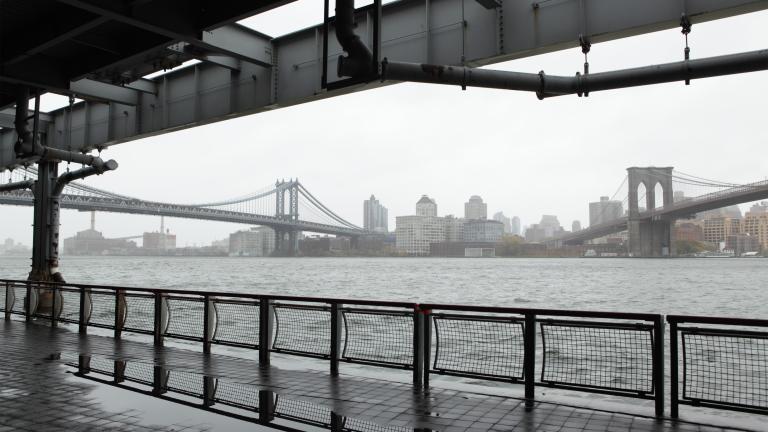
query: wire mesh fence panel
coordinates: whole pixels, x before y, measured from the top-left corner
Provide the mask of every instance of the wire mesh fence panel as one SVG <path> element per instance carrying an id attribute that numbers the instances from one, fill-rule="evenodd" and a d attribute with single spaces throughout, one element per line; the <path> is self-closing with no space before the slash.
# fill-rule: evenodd
<path id="1" fill-rule="evenodd" d="M 320 357 L 326 357 L 330 355 L 331 335 L 331 316 L 329 308 L 313 306 L 277 305 L 273 308 L 275 312 L 275 338 L 272 349 L 277 352 L 283 352 Z"/>
<path id="2" fill-rule="evenodd" d="M 126 362 L 124 373 L 124 378 L 128 381 L 136 382 L 147 385 L 153 385 L 154 381 L 154 367 L 152 364 L 136 362 Z"/>
<path id="3" fill-rule="evenodd" d="M 170 371 L 168 377 L 166 386 L 168 390 L 196 397 L 202 398 L 204 394 L 204 379 L 203 375 L 179 371 Z"/>
<path id="4" fill-rule="evenodd" d="M 216 385 L 216 390 L 214 398 L 215 402 L 248 410 L 254 410 L 258 411 L 259 402 L 258 393 L 258 389 L 252 386 L 242 384 L 219 379 Z"/>
<path id="5" fill-rule="evenodd" d="M 90 315 L 89 324 L 104 327 L 114 328 L 115 320 L 115 308 L 116 296 L 114 292 L 105 292 L 91 291 L 91 313 Z"/>
<path id="6" fill-rule="evenodd" d="M 216 330 L 214 335 L 213 342 L 219 343 L 245 345 L 256 347 L 259 342 L 259 324 L 260 314 L 258 302 L 234 302 L 219 300 L 215 300 L 214 305 L 216 316 Z"/>
<path id="7" fill-rule="evenodd" d="M 720 404 L 768 410 L 768 333 L 763 335 L 746 335 L 682 331 L 684 369 L 683 398 L 688 400 L 710 402 Z"/>
<path id="8" fill-rule="evenodd" d="M 522 380 L 524 372 L 523 364 L 524 354 L 524 323 L 517 319 L 501 318 L 487 318 L 451 315 L 435 315 L 434 320 L 436 348 L 433 369 L 439 373 L 518 380 Z"/>
<path id="9" fill-rule="evenodd" d="M 124 326 L 124 330 L 150 333 L 154 331 L 155 303 L 154 296 L 137 294 L 125 294 L 126 310 L 126 316 Z"/>
<path id="10" fill-rule="evenodd" d="M 346 417 L 341 431 L 350 432 L 411 432 L 415 429 L 402 426 L 396 426 L 382 425 L 368 421 Z"/>
<path id="11" fill-rule="evenodd" d="M 203 339 L 204 317 L 204 302 L 202 299 L 190 298 L 168 297 L 168 306 L 169 320 L 166 335 L 185 338 L 198 339 Z"/>
<path id="12" fill-rule="evenodd" d="M 388 365 L 396 365 L 406 367 L 413 367 L 413 343 L 414 321 L 413 314 L 405 312 L 388 312 L 373 310 L 344 310 L 342 314 L 346 330 L 346 340 L 342 356 L 343 360 L 378 363 Z"/>
<path id="13" fill-rule="evenodd" d="M 276 398 L 274 413 L 275 417 L 282 418 L 321 427 L 330 427 L 331 423 L 331 409 L 325 406 L 299 400 L 285 398 L 278 395 Z"/>
<path id="14" fill-rule="evenodd" d="M 592 388 L 649 395 L 654 392 L 653 375 L 653 328 L 649 325 L 624 325 L 608 323 L 578 323 L 562 322 L 541 322 L 541 330 L 544 353 L 542 365 L 542 381 L 549 384 Z"/>
<path id="15" fill-rule="evenodd" d="M 79 322 L 80 316 L 80 305 L 81 295 L 79 290 L 71 290 L 64 289 L 60 290 L 61 296 L 57 301 L 61 300 L 61 304 L 59 307 L 60 311 L 58 317 L 59 320 L 67 322 Z"/>

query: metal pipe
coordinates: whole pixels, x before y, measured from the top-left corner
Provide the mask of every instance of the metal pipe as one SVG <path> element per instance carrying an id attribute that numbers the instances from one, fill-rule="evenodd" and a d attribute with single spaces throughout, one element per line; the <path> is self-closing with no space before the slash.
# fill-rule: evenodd
<path id="1" fill-rule="evenodd" d="M 52 193 L 53 198 L 58 198 L 67 184 L 73 181 L 82 179 L 92 175 L 99 175 L 107 171 L 111 171 L 117 169 L 118 165 L 116 161 L 112 159 L 106 162 L 101 162 L 97 167 L 96 165 L 82 168 L 78 170 L 65 173 L 59 176 Z M 102 160 L 99 158 L 95 158 L 97 159 Z"/>
<path id="2" fill-rule="evenodd" d="M 34 180 L 26 180 L 22 181 L 4 184 L 0 184 L 0 193 L 4 192 L 8 192 L 23 189 L 32 189 L 34 186 Z"/>
<path id="3" fill-rule="evenodd" d="M 355 13 L 354 0 L 336 0 L 336 13 L 335 30 L 337 39 L 348 56 L 339 56 L 338 63 L 337 72 L 340 77 L 345 76 L 353 77 L 371 75 L 373 67 L 373 56 L 371 52 L 358 35 L 354 33 L 355 19 Z"/>
<path id="4" fill-rule="evenodd" d="M 436 65 L 382 61 L 382 80 L 405 81 L 503 89 L 535 92 L 540 99 L 547 97 L 590 92 L 671 82 L 758 71 L 768 69 L 768 50 L 764 49 L 756 51 L 635 68 L 585 75 L 578 73 L 574 76 L 550 76 L 541 72 L 537 74 L 483 69 L 476 69 L 459 66 Z"/>

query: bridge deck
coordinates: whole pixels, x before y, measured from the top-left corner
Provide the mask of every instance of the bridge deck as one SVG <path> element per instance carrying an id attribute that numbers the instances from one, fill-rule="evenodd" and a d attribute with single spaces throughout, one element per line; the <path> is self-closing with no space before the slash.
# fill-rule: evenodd
<path id="1" fill-rule="evenodd" d="M 215 430 L 317 430 L 311 422 L 323 429 L 330 429 L 330 425 L 318 425 L 332 411 L 346 419 L 342 430 L 401 431 L 418 429 L 439 431 L 524 430 L 559 431 L 674 430 L 678 431 L 721 430 L 701 424 L 666 420 L 539 402 L 532 412 L 526 412 L 520 399 L 432 387 L 429 394 L 414 391 L 410 385 L 380 379 L 330 376 L 324 372 L 287 370 L 275 367 L 259 368 L 258 361 L 219 354 L 207 355 L 177 347 L 157 348 L 141 341 L 119 340 L 93 335 L 81 336 L 67 329 L 51 329 L 45 326 L 21 321 L 0 321 L 0 375 L 4 383 L 0 391 L 0 430 L 186 430 L 190 431 Z M 226 385 L 243 400 L 258 400 L 258 390 L 277 393 L 276 418 L 272 425 L 258 426 L 257 408 L 239 411 L 245 415 L 238 420 L 210 412 L 221 404 L 217 403 L 206 410 L 201 400 L 179 395 L 187 381 L 187 395 L 201 390 L 204 376 L 217 378 L 220 390 Z M 127 384 L 134 389 L 150 389 L 138 393 L 110 384 L 111 377 L 92 372 L 76 376 L 78 358 L 90 355 L 90 370 L 107 369 L 117 360 L 126 361 L 125 376 L 143 368 L 151 375 L 156 365 L 170 372 L 168 387 L 178 388 L 158 397 L 151 396 L 151 386 Z M 86 377 L 101 377 L 106 383 L 96 382 Z M 186 405 L 172 402 L 170 398 L 186 401 Z"/>

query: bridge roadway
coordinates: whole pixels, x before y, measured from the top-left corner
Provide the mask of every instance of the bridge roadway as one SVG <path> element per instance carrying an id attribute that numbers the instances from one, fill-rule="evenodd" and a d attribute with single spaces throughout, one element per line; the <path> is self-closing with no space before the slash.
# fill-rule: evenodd
<path id="1" fill-rule="evenodd" d="M 205 220 L 265 226 L 284 231 L 301 231 L 334 235 L 351 236 L 357 236 L 367 233 L 362 229 L 348 228 L 308 221 L 283 219 L 278 217 L 188 205 L 174 204 L 115 197 L 86 196 L 63 194 L 60 202 L 62 208 L 83 211 L 97 211 L 172 217 L 190 219 Z M 33 206 L 34 202 L 32 193 L 28 191 L 19 192 L 0 194 L 0 204 L 24 206 Z"/>
<path id="2" fill-rule="evenodd" d="M 672 220 L 691 217 L 699 212 L 720 208 L 732 205 L 750 202 L 768 198 L 768 179 L 735 187 L 696 197 L 684 199 L 662 207 L 641 212 L 636 220 Z M 611 234 L 627 230 L 629 221 L 628 216 L 594 225 L 579 231 L 551 238 L 546 240 L 546 244 L 574 244 Z"/>

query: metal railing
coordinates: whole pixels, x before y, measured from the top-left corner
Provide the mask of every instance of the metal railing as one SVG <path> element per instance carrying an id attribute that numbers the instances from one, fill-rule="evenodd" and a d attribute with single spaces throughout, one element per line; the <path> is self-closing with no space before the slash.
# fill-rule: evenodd
<path id="1" fill-rule="evenodd" d="M 90 327 L 110 328 L 117 339 L 125 332 L 152 335 L 157 346 L 167 338 L 199 342 L 207 354 L 215 344 L 258 350 L 260 364 L 270 364 L 272 352 L 328 360 L 331 374 L 336 376 L 342 363 L 355 363 L 410 371 L 415 388 L 429 388 L 430 375 L 449 375 L 523 385 L 526 407 L 533 408 L 536 386 L 654 400 L 656 416 L 664 416 L 665 323 L 663 315 L 651 314 L 492 307 L 213 292 L 0 280 L 5 285 L 0 302 L 7 320 L 14 315 L 37 320 L 77 324 L 82 334 Z M 670 330 L 672 415 L 676 416 L 679 403 L 768 413 L 768 333 L 735 329 L 698 329 L 676 326 L 683 321 L 734 326 L 768 326 L 768 321 L 711 319 L 669 316 Z M 684 367 L 682 398 L 678 393 L 678 336 L 682 336 Z M 694 360 L 710 352 L 722 357 L 721 362 Z M 718 384 L 719 393 L 713 393 L 713 382 Z"/>
<path id="2" fill-rule="evenodd" d="M 671 417 L 678 417 L 680 404 L 763 414 L 768 414 L 768 320 L 669 315 L 667 319 L 670 333 Z"/>

